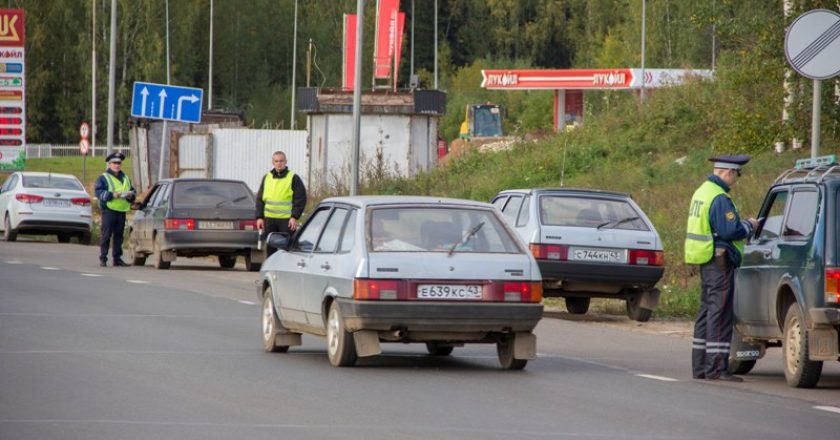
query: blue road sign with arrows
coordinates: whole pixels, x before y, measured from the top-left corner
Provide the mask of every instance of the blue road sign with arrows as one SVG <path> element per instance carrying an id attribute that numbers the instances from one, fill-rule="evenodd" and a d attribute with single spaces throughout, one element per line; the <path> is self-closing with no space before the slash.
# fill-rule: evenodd
<path id="1" fill-rule="evenodd" d="M 203 89 L 141 82 L 135 82 L 133 87 L 131 116 L 140 118 L 157 119 L 193 123 L 200 123 L 203 98 Z"/>

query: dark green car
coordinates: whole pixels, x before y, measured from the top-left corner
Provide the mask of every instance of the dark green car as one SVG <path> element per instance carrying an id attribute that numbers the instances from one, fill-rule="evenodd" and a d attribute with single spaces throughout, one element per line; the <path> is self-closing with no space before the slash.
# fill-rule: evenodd
<path id="1" fill-rule="evenodd" d="M 823 362 L 840 360 L 838 337 L 840 326 L 840 227 L 838 207 L 840 203 L 840 167 L 832 156 L 798 161 L 797 167 L 784 172 L 769 189 L 759 215 L 760 226 L 745 247 L 742 266 L 737 274 L 734 303 L 736 324 L 730 356 L 730 371 L 735 374 L 747 374 L 765 353 L 766 347 L 782 346 L 786 381 L 793 387 L 810 388 L 816 386 L 821 374 Z"/>

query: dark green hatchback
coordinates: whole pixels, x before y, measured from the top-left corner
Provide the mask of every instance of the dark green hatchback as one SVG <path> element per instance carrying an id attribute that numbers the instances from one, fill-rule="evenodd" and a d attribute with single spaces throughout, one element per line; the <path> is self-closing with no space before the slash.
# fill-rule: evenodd
<path id="1" fill-rule="evenodd" d="M 767 192 L 759 216 L 760 226 L 745 247 L 742 266 L 737 274 L 734 303 L 736 324 L 730 356 L 730 371 L 736 374 L 747 374 L 764 354 L 767 347 L 779 346 L 783 348 L 784 370 L 788 384 L 794 387 L 808 388 L 816 386 L 822 371 L 823 362 L 840 360 L 840 347 L 838 340 L 840 324 L 840 222 L 837 215 L 840 202 L 840 168 L 833 155 L 821 158 L 797 161 L 797 166 L 781 174 Z"/>

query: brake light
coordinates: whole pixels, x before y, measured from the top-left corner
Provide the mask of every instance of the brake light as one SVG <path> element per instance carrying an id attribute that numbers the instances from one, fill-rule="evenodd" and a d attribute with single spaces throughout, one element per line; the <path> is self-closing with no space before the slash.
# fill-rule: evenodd
<path id="1" fill-rule="evenodd" d="M 195 230 L 195 219 L 174 219 L 170 218 L 164 220 L 165 229 L 172 230 Z"/>
<path id="2" fill-rule="evenodd" d="M 41 203 L 45 197 L 38 195 L 36 195 L 20 193 L 14 197 L 19 201 L 25 203 Z"/>
<path id="3" fill-rule="evenodd" d="M 87 206 L 91 204 L 91 202 L 90 198 L 86 197 L 79 197 L 77 198 L 72 198 L 71 201 L 73 205 Z"/>
<path id="4" fill-rule="evenodd" d="M 240 230 L 245 230 L 250 231 L 257 230 L 257 220 L 240 220 L 239 222 L 239 226 Z"/>
<path id="5" fill-rule="evenodd" d="M 840 303 L 840 268 L 825 268 L 825 290 L 824 295 L 826 304 L 831 303 Z"/>
<path id="6" fill-rule="evenodd" d="M 553 245 L 534 243 L 530 243 L 529 246 L 531 252 L 535 258 L 539 259 L 560 260 L 564 261 L 568 259 L 568 246 L 562 245 Z"/>
<path id="7" fill-rule="evenodd" d="M 540 302 L 542 299 L 542 282 L 494 282 L 493 285 L 497 289 L 490 289 L 498 292 L 498 286 L 501 285 L 501 299 L 505 302 Z M 498 296 L 491 294 L 490 297 L 494 299 L 499 300 Z"/>
<path id="8" fill-rule="evenodd" d="M 398 280 L 355 279 L 353 297 L 358 300 L 404 300 L 409 298 L 407 282 Z"/>
<path id="9" fill-rule="evenodd" d="M 662 251 L 639 250 L 631 249 L 629 252 L 629 264 L 634 265 L 663 266 L 664 264 L 664 252 Z"/>

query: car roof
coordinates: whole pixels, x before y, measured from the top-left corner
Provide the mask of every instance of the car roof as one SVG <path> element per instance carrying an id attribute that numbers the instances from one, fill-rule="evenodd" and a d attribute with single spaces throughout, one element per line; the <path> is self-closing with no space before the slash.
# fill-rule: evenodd
<path id="1" fill-rule="evenodd" d="M 488 203 L 469 200 L 439 197 L 421 196 L 385 195 L 366 195 L 364 196 L 351 196 L 331 197 L 323 200 L 321 203 L 342 203 L 354 205 L 364 208 L 388 205 L 432 205 L 436 204 L 445 205 L 458 205 L 464 207 L 494 209 L 494 206 Z"/>
<path id="2" fill-rule="evenodd" d="M 245 182 L 240 180 L 230 179 L 204 178 L 167 178 L 159 181 L 159 183 L 170 182 L 168 183 L 189 182 L 227 182 L 240 183 L 245 184 Z"/>
<path id="3" fill-rule="evenodd" d="M 552 194 L 598 196 L 618 198 L 632 198 L 629 194 L 625 193 L 585 188 L 531 188 L 529 189 L 512 189 L 500 191 L 497 195 L 518 193 L 523 194 Z"/>
<path id="4" fill-rule="evenodd" d="M 27 171 L 21 171 L 20 174 L 25 177 L 32 176 L 46 176 L 61 177 L 77 179 L 74 175 L 70 174 L 58 173 L 43 172 Z"/>

